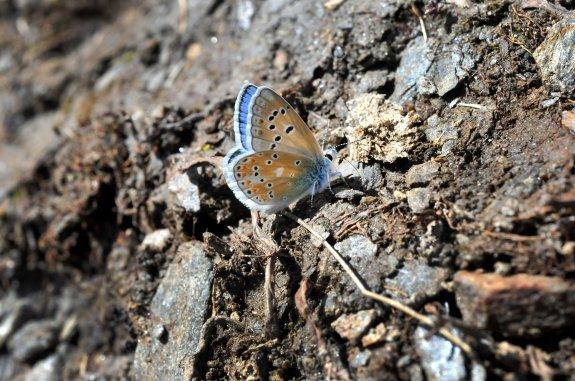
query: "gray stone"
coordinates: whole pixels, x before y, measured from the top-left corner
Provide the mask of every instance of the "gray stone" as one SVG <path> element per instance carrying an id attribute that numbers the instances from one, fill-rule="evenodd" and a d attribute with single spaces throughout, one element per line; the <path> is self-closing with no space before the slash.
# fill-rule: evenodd
<path id="1" fill-rule="evenodd" d="M 386 281 L 386 286 L 389 286 L 388 290 L 396 299 L 404 303 L 412 304 L 419 304 L 429 298 L 436 295 L 442 288 L 442 283 L 447 279 L 449 274 L 447 270 L 442 268 L 429 266 L 422 261 L 407 261 L 404 265 L 397 273 L 395 277 Z"/>
<path id="2" fill-rule="evenodd" d="M 187 213 L 194 213 L 200 210 L 200 205 L 199 190 L 197 186 L 191 182 L 187 174 L 181 173 L 171 179 L 168 184 L 168 189 L 172 195 L 171 204 L 177 206 L 182 207 Z"/>
<path id="3" fill-rule="evenodd" d="M 334 190 L 336 198 L 346 200 L 352 200 L 357 197 L 363 196 L 364 194 L 363 192 L 355 189 L 351 189 L 347 188 L 343 189 L 339 188 Z"/>
<path id="4" fill-rule="evenodd" d="M 483 381 L 486 377 L 486 373 L 484 367 L 476 363 L 472 364 L 471 375 L 468 375 L 465 365 L 465 359 L 460 349 L 439 335 L 434 335 L 427 339 L 429 332 L 426 328 L 418 327 L 413 334 L 413 341 L 417 352 L 420 357 L 423 369 L 429 381 L 461 381 L 465 380 L 478 381 Z M 458 331 L 454 329 L 453 333 L 457 335 Z"/>
<path id="5" fill-rule="evenodd" d="M 390 99 L 395 102 L 404 103 L 412 99 L 416 89 L 416 85 L 420 77 L 424 76 L 432 65 L 432 59 L 428 45 L 424 41 L 422 37 L 417 37 L 411 41 L 403 51 L 399 65 L 396 71 L 396 77 L 394 91 Z"/>
<path id="6" fill-rule="evenodd" d="M 8 342 L 8 347 L 14 358 L 20 361 L 25 362 L 33 361 L 42 356 L 48 353 L 54 349 L 58 341 L 59 325 L 55 322 L 51 320 L 43 320 L 29 323 L 23 326 Z"/>
<path id="7" fill-rule="evenodd" d="M 535 51 L 533 56 L 541 72 L 542 76 L 544 82 L 553 89 L 560 91 L 566 95 L 570 95 L 575 94 L 575 18 L 565 18 L 552 26 L 546 38 Z"/>
<path id="8" fill-rule="evenodd" d="M 452 140 L 456 140 L 458 137 L 458 130 L 452 123 L 448 122 L 444 122 L 435 114 L 427 119 L 427 125 L 424 130 L 427 141 L 437 144 L 442 144 L 448 141 Z"/>
<path id="9" fill-rule="evenodd" d="M 19 300 L 12 294 L 10 294 L 4 298 L 0 304 L 0 347 L 4 346 L 7 341 L 14 333 L 18 329 L 29 319 L 34 316 L 34 311 L 31 305 L 25 300 Z"/>
<path id="10" fill-rule="evenodd" d="M 131 375 L 136 379 L 186 379 L 190 372 L 194 353 L 198 344 L 203 323 L 208 312 L 208 305 L 213 275 L 211 262 L 206 256 L 201 242 L 186 242 L 179 247 L 177 254 L 162 280 L 152 301 L 150 309 L 150 327 L 164 326 L 167 332 L 165 340 L 159 340 L 148 337 L 141 337 L 138 341 Z"/>
<path id="11" fill-rule="evenodd" d="M 380 260 L 376 257 L 378 249 L 377 245 L 373 243 L 370 239 L 362 235 L 353 235 L 348 238 L 334 245 L 335 249 L 348 259 L 350 265 L 354 268 L 367 284 L 370 288 L 375 289 L 381 286 L 381 277 L 382 272 L 391 272 L 395 267 L 396 262 L 390 263 L 386 260 Z"/>
<path id="12" fill-rule="evenodd" d="M 364 74 L 361 78 L 356 88 L 356 94 L 361 94 L 371 92 L 380 92 L 391 82 L 392 78 L 391 79 L 388 70 L 377 70 L 375 71 L 369 71 Z"/>
<path id="13" fill-rule="evenodd" d="M 409 186 L 418 185 L 425 185 L 429 183 L 437 174 L 439 172 L 440 166 L 437 162 L 433 161 L 428 162 L 411 167 L 406 174 L 406 182 Z"/>
<path id="14" fill-rule="evenodd" d="M 421 213 L 430 207 L 431 191 L 429 188 L 414 188 L 406 192 L 407 197 L 407 201 L 410 208 L 414 213 Z"/>
<path id="15" fill-rule="evenodd" d="M 54 354 L 36 363 L 32 369 L 24 376 L 24 381 L 57 381 L 61 379 L 61 374 L 62 360 L 59 354 Z"/>

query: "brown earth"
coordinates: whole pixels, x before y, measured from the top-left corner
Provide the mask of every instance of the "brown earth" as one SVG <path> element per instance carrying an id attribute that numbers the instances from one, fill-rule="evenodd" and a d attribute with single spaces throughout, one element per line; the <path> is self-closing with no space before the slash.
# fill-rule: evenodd
<path id="1" fill-rule="evenodd" d="M 360 1 L 212 0 L 156 1 L 0 0 L 0 379 L 312 379 L 404 380 L 573 379 L 575 360 L 573 294 L 575 271 L 575 131 L 570 120 L 575 108 L 574 1 Z M 340 148 L 341 171 L 348 179 L 310 200 L 301 200 L 291 211 L 323 232 L 371 288 L 436 319 L 474 348 L 472 358 L 402 313 L 363 297 L 339 266 L 305 229 L 283 216 L 263 217 L 263 230 L 277 243 L 274 316 L 267 314 L 264 275 L 269 247 L 252 233 L 250 214 L 234 197 L 222 178 L 217 159 L 234 145 L 232 122 L 235 95 L 244 81 L 273 86 L 298 110 L 319 138 L 334 146 L 364 136 L 358 144 Z"/>

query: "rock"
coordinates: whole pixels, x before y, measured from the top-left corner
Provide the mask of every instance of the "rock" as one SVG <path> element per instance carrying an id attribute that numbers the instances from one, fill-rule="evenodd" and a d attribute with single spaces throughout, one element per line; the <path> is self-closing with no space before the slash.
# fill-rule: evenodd
<path id="1" fill-rule="evenodd" d="M 379 323 L 376 327 L 372 328 L 362 337 L 361 342 L 364 347 L 366 347 L 383 342 L 385 340 L 387 332 L 387 328 L 384 323 Z"/>
<path id="2" fill-rule="evenodd" d="M 395 73 L 395 84 L 394 91 L 390 98 L 393 101 L 402 104 L 411 100 L 415 94 L 416 85 L 419 79 L 428 71 L 432 64 L 432 57 L 429 50 L 428 45 L 424 42 L 422 37 L 417 37 L 411 41 L 403 51 L 401 55 L 401 59 L 398 67 Z"/>
<path id="3" fill-rule="evenodd" d="M 565 18 L 552 26 L 546 38 L 535 51 L 533 56 L 541 72 L 543 80 L 548 86 L 567 95 L 575 94 L 575 18 Z"/>
<path id="4" fill-rule="evenodd" d="M 561 125 L 572 133 L 575 134 L 575 110 L 570 110 L 572 111 L 564 111 L 562 114 Z"/>
<path id="5" fill-rule="evenodd" d="M 382 92 L 388 85 L 392 80 L 388 71 L 386 70 L 376 70 L 372 71 L 369 71 L 364 74 L 357 85 L 354 89 L 357 95 L 373 92 Z"/>
<path id="6" fill-rule="evenodd" d="M 433 267 L 429 266 L 421 261 L 408 261 L 398 272 L 395 277 L 386 281 L 390 293 L 396 299 L 404 303 L 412 304 L 418 304 L 435 295 L 442 289 L 442 283 L 448 278 L 449 274 L 447 270 L 443 268 Z"/>
<path id="7" fill-rule="evenodd" d="M 427 185 L 439 172 L 440 166 L 437 162 L 433 161 L 428 161 L 428 162 L 411 167 L 406 174 L 406 182 L 409 186 L 418 185 Z"/>
<path id="8" fill-rule="evenodd" d="M 538 337 L 548 332 L 564 329 L 575 325 L 575 285 L 560 278 L 523 274 L 504 276 L 492 273 L 485 274 L 461 271 L 455 275 L 454 286 L 457 303 L 466 322 L 479 328 L 485 328 L 499 332 L 507 336 L 522 337 Z"/>
<path id="9" fill-rule="evenodd" d="M 371 289 L 376 289 L 381 286 L 381 279 L 382 273 L 390 272 L 394 270 L 397 263 L 396 259 L 392 257 L 379 259 L 376 256 L 379 247 L 366 237 L 362 235 L 353 235 L 334 245 L 335 249 L 348 259 L 350 264 L 359 274 Z"/>
<path id="10" fill-rule="evenodd" d="M 163 340 L 143 336 L 139 338 L 135 354 L 132 375 L 136 379 L 185 379 L 193 360 L 193 355 L 199 342 L 201 329 L 208 311 L 208 303 L 210 299 L 213 274 L 211 261 L 207 257 L 200 242 L 188 242 L 181 245 L 173 261 L 162 280 L 152 301 L 150 309 L 150 327 L 164 326 L 167 332 L 161 335 L 167 337 Z"/>
<path id="11" fill-rule="evenodd" d="M 197 186 L 191 182 L 187 174 L 181 173 L 171 179 L 168 184 L 168 189 L 172 195 L 171 204 L 184 209 L 188 213 L 194 213 L 200 210 L 200 205 L 199 190 Z"/>
<path id="12" fill-rule="evenodd" d="M 31 305 L 25 300 L 17 300 L 13 294 L 10 294 L 4 298 L 0 304 L 0 347 L 3 347 L 4 345 L 17 329 L 18 329 L 28 320 L 34 316 L 35 312 Z"/>
<path id="13" fill-rule="evenodd" d="M 24 376 L 24 381 L 57 381 L 62 379 L 61 374 L 62 360 L 59 354 L 54 354 L 41 361 L 37 362 L 31 370 Z"/>
<path id="14" fill-rule="evenodd" d="M 476 55 L 471 44 L 454 42 L 447 45 L 443 44 L 438 47 L 435 41 L 424 42 L 421 36 L 410 42 L 403 51 L 399 66 L 396 71 L 396 79 L 394 91 L 390 99 L 395 102 L 402 104 L 411 100 L 416 92 L 423 95 L 437 94 L 442 96 L 452 90 L 466 77 L 475 65 L 475 59 Z"/>
<path id="15" fill-rule="evenodd" d="M 371 160 L 375 160 L 392 163 L 401 158 L 407 158 L 415 146 L 418 140 L 419 131 L 416 125 L 419 120 L 418 115 L 411 111 L 405 113 L 401 106 L 386 101 L 381 94 L 368 93 L 356 97 L 348 102 L 349 111 L 347 116 L 345 133 L 348 140 L 356 142 L 350 145 L 350 159 L 355 162 L 367 162 Z"/>
<path id="16" fill-rule="evenodd" d="M 349 357 L 349 365 L 354 368 L 359 368 L 365 366 L 368 362 L 371 355 L 371 351 L 367 350 L 363 350 L 363 351 L 356 350 L 357 353 L 351 353 Z"/>
<path id="17" fill-rule="evenodd" d="M 339 188 L 341 189 L 335 189 L 335 197 L 338 199 L 349 200 L 353 200 L 353 199 L 364 195 L 365 194 L 361 191 L 355 189 L 351 189 L 347 188 L 343 189 Z"/>
<path id="18" fill-rule="evenodd" d="M 55 348 L 58 340 L 59 326 L 57 323 L 51 320 L 43 320 L 28 323 L 21 328 L 8 342 L 8 348 L 16 360 L 24 362 L 31 362 L 48 353 Z"/>
<path id="19" fill-rule="evenodd" d="M 461 381 L 465 380 L 480 381 L 485 380 L 486 376 L 485 368 L 479 364 L 473 363 L 470 376 L 466 372 L 465 359 L 460 349 L 439 335 L 433 335 L 428 340 L 429 330 L 420 326 L 414 331 L 413 340 L 415 348 L 421 360 L 421 365 L 429 381 Z M 457 334 L 457 330 L 452 330 L 453 334 Z"/>
<path id="20" fill-rule="evenodd" d="M 425 133 L 426 139 L 430 142 L 440 145 L 452 140 L 456 140 L 458 137 L 458 130 L 452 123 L 448 122 L 444 122 L 438 117 L 439 116 L 435 114 L 428 118 L 426 127 L 424 131 Z"/>
<path id="21" fill-rule="evenodd" d="M 160 229 L 146 235 L 140 247 L 141 250 L 152 252 L 161 252 L 165 251 L 168 247 L 172 240 L 173 236 L 169 229 Z"/>
<path id="22" fill-rule="evenodd" d="M 425 75 L 433 85 L 439 96 L 443 96 L 456 87 L 461 81 L 467 77 L 469 72 L 475 65 L 475 60 L 476 54 L 472 51 L 472 47 L 467 44 L 460 45 L 458 44 L 443 46 L 444 50 L 436 55 L 434 59 L 431 67 Z"/>
<path id="23" fill-rule="evenodd" d="M 353 314 L 346 314 L 342 315 L 333 322 L 331 323 L 331 327 L 343 338 L 352 341 L 357 339 L 366 331 L 368 327 L 372 325 L 377 316 L 377 312 L 374 309 L 361 311 Z"/>
<path id="24" fill-rule="evenodd" d="M 429 188 L 414 188 L 406 192 L 407 197 L 407 201 L 410 208 L 414 213 L 421 213 L 430 207 L 431 191 Z"/>

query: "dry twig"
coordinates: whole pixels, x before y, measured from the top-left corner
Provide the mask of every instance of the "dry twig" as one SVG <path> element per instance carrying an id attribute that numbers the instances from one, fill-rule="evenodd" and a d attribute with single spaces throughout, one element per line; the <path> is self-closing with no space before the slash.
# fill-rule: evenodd
<path id="1" fill-rule="evenodd" d="M 356 285 L 362 294 L 367 297 L 398 310 L 411 317 L 419 321 L 424 325 L 433 328 L 436 326 L 434 320 L 427 316 L 421 314 L 409 307 L 388 297 L 383 296 L 369 290 L 362 280 L 340 254 L 317 232 L 307 223 L 288 211 L 285 211 L 281 213 L 296 222 L 307 230 L 317 238 L 321 240 L 324 246 L 337 261 Z M 442 336 L 458 347 L 467 355 L 472 358 L 475 358 L 475 354 L 471 346 L 444 327 L 442 327 L 437 330 Z"/>

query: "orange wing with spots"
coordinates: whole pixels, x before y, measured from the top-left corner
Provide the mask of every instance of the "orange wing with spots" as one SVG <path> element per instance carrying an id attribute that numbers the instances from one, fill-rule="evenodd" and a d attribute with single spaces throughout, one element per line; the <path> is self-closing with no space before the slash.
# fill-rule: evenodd
<path id="1" fill-rule="evenodd" d="M 261 152 L 241 154 L 231 160 L 225 173 L 227 182 L 237 198 L 249 208 L 269 213 L 279 210 L 311 192 L 314 182 L 313 172 L 317 170 L 315 162 L 308 157 L 293 153 L 269 150 Z"/>

